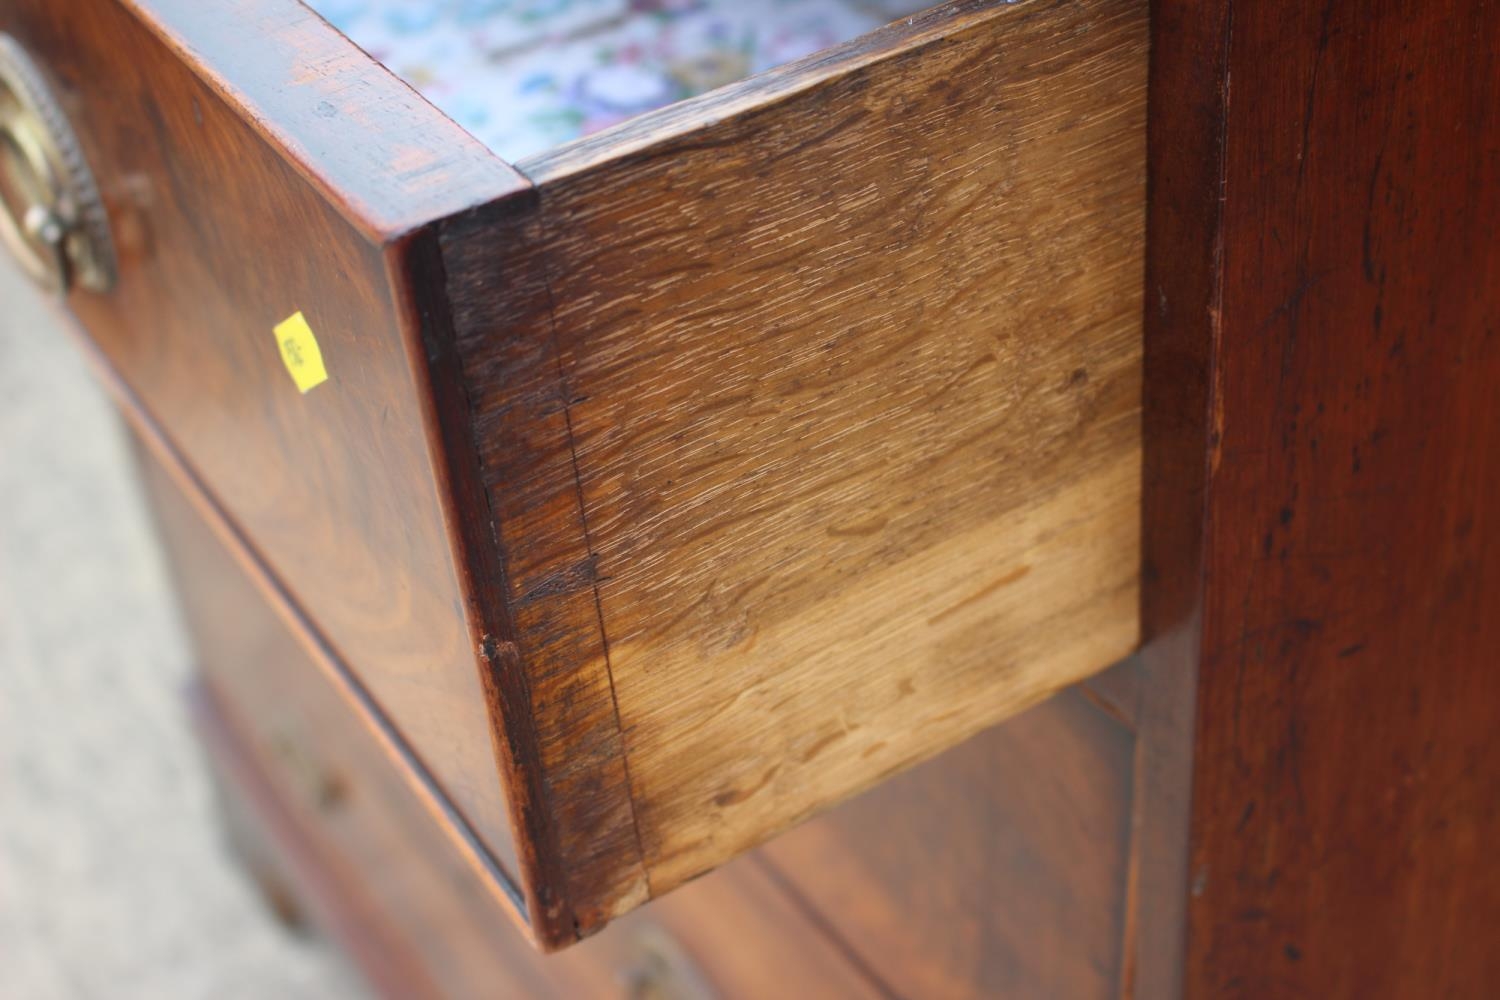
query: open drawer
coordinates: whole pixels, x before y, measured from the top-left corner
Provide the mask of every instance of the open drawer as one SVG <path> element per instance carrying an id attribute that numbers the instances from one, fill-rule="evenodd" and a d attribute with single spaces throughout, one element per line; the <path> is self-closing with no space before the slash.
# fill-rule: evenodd
<path id="1" fill-rule="evenodd" d="M 24 223 L 31 199 L 55 200 L 9 235 L 42 279 L 70 285 L 69 302 L 108 381 L 132 418 L 290 604 L 311 621 L 329 662 L 348 663 L 351 701 L 550 948 L 764 841 L 795 822 L 1118 660 L 1137 643 L 1146 6 L 1141 0 L 978 1 L 938 8 L 507 165 L 311 11 L 293 0 L 0 0 L 0 30 L 13 37 L 6 211 Z"/>

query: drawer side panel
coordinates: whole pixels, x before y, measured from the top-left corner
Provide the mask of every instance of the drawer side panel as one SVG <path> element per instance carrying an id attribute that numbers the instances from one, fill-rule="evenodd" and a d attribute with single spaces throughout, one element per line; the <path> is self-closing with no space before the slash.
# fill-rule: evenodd
<path id="1" fill-rule="evenodd" d="M 1141 330 L 1145 147 L 1146 5 L 1135 0 L 1037 1 L 1012 5 L 966 4 L 635 123 L 531 164 L 537 209 L 496 228 L 473 222 L 446 230 L 445 255 L 482 463 L 511 575 L 508 598 L 532 614 L 517 632 L 540 731 L 549 728 L 578 790 L 631 795 L 634 830 L 618 819 L 617 873 L 644 861 L 650 894 L 660 894 L 808 816 L 1123 658 L 1138 639 Z M 566 757 L 574 720 L 599 756 Z M 609 745 L 624 748 L 624 768 L 600 764 Z"/>

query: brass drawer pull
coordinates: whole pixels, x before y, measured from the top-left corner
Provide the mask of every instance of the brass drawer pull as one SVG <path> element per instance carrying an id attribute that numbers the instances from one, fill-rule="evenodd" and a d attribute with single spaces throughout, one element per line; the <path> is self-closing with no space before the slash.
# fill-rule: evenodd
<path id="1" fill-rule="evenodd" d="M 115 283 L 116 261 L 101 200 L 75 135 L 51 93 L 40 70 L 15 39 L 0 32 L 0 237 L 32 278 L 45 289 L 64 295 L 74 286 L 98 292 L 106 291 Z"/>

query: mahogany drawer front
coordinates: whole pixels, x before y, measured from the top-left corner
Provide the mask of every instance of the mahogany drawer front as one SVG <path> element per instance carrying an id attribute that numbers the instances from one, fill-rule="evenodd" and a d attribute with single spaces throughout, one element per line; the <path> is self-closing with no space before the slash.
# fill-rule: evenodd
<path id="1" fill-rule="evenodd" d="M 140 464 L 181 591 L 204 678 L 195 704 L 200 731 L 232 807 L 243 801 L 271 856 L 289 870 L 287 889 L 350 951 L 380 991 L 394 997 L 670 997 L 679 1000 L 766 996 L 792 981 L 803 996 L 878 997 L 877 989 L 775 884 L 774 875 L 745 859 L 630 917 L 561 957 L 541 956 L 496 898 L 476 888 L 470 868 L 456 855 L 440 824 L 381 753 L 365 723 L 327 683 L 325 676 L 168 475 L 148 456 Z"/>
<path id="2" fill-rule="evenodd" d="M 486 151 L 293 0 L 0 0 L 0 22 L 45 68 L 98 179 L 120 256 L 112 292 L 77 291 L 69 299 L 135 421 L 350 674 L 351 705 L 385 730 L 402 766 L 425 775 L 453 836 L 515 885 L 538 942 L 564 945 L 840 800 L 1119 660 L 1137 641 L 1146 7 L 1137 0 L 973 2 L 942 7 L 808 59 L 642 117 L 512 168 Z M 315 334 L 329 377 L 303 394 L 283 366 L 275 326 L 299 310 Z"/>
<path id="3" fill-rule="evenodd" d="M 136 412 L 162 431 L 172 447 L 361 677 L 495 854 L 511 853 L 509 814 L 495 770 L 486 704 L 462 609 L 464 596 L 448 537 L 445 499 L 436 486 L 422 371 L 411 356 L 414 323 L 401 279 L 403 250 L 394 237 L 427 218 L 487 197 L 515 176 L 334 34 L 312 30 L 321 23 L 294 2 L 239 3 L 0 0 L 0 30 L 16 38 L 43 70 L 71 122 L 107 207 L 119 262 L 117 283 L 107 295 L 77 290 L 68 301 Z M 330 383 L 302 395 L 283 366 L 272 327 L 299 309 L 314 328 L 330 377 Z M 376 135 L 351 118 L 362 100 L 409 111 L 412 132 Z"/>

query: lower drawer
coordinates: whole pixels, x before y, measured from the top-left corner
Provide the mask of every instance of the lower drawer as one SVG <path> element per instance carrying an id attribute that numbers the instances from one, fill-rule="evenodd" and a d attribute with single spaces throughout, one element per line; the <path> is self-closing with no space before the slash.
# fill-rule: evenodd
<path id="1" fill-rule="evenodd" d="M 1110 711 L 1109 695 L 1075 688 L 771 842 L 762 848 L 628 916 L 560 956 L 543 957 L 513 924 L 514 910 L 488 892 L 424 800 L 382 754 L 379 739 L 290 631 L 171 479 L 147 456 L 143 472 L 180 583 L 203 674 L 197 715 L 221 784 L 260 847 L 249 854 L 258 871 L 275 870 L 273 900 L 296 896 L 389 995 L 626 997 L 797 996 L 1008 997 L 1114 997 L 1129 974 L 1124 963 L 1135 739 L 1128 714 Z"/>
<path id="2" fill-rule="evenodd" d="M 777 872 L 785 887 L 832 927 L 862 964 L 895 996 L 925 1000 L 968 998 L 1099 1000 L 1129 996 L 1126 948 L 1131 859 L 1135 736 L 1091 693 L 1075 687 L 768 843 L 755 855 Z"/>
<path id="3" fill-rule="evenodd" d="M 209 682 L 197 687 L 192 698 L 196 725 L 225 802 L 225 817 L 244 863 L 282 919 L 311 919 L 349 954 L 379 993 L 404 1000 L 421 997 L 654 998 L 669 1000 L 772 996 L 792 982 L 807 996 L 874 998 L 883 995 L 877 983 L 852 962 L 781 889 L 773 875 L 752 859 L 741 859 L 641 915 L 633 915 L 561 957 L 540 954 L 484 894 L 478 893 L 435 839 L 429 823 L 376 774 L 339 753 L 356 751 L 337 731 L 323 730 L 315 742 L 281 745 L 284 753 L 295 745 L 296 763 L 281 754 L 266 758 L 256 732 Z"/>
<path id="4" fill-rule="evenodd" d="M 513 911 L 486 890 L 453 848 L 443 827 L 385 758 L 374 734 L 348 706 L 166 473 L 138 449 L 146 483 L 178 581 L 203 676 L 193 702 L 199 729 L 240 834 L 258 845 L 250 854 L 252 872 L 272 879 L 273 900 L 284 909 L 290 896 L 353 957 L 381 993 L 395 997 L 758 997 L 775 995 L 789 981 L 805 996 L 872 997 L 880 995 L 872 981 L 780 886 L 761 859 L 744 858 L 621 920 L 562 956 L 543 956 L 514 923 Z"/>

